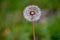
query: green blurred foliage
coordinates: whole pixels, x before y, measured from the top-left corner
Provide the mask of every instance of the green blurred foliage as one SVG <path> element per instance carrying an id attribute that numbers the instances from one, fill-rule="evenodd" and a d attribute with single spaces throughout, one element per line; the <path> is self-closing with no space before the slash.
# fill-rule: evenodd
<path id="1" fill-rule="evenodd" d="M 43 23 L 41 22 L 35 23 L 35 30 L 36 36 L 37 36 L 42 39 L 45 40 L 60 40 L 60 0 L 0 0 L 0 40 L 31 40 L 30 36 L 32 36 L 32 27 L 31 22 L 26 21 L 23 16 L 23 11 L 26 6 L 34 4 L 34 5 L 38 5 L 41 9 L 51 9 L 51 10 L 55 8 L 56 10 L 57 8 L 57 10 L 53 23 L 50 18 L 51 17 L 47 17 L 47 22 L 49 23 Z"/>

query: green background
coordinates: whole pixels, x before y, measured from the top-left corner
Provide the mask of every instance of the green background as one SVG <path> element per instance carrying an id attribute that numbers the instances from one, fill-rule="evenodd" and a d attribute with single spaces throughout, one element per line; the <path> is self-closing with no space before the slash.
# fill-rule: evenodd
<path id="1" fill-rule="evenodd" d="M 32 26 L 31 22 L 30 22 L 25 19 L 24 19 L 23 15 L 23 11 L 26 6 L 31 5 L 38 5 L 39 7 L 39 8 L 43 9 L 54 10 L 52 9 L 57 9 L 57 11 L 55 15 L 54 14 L 54 19 L 55 20 L 51 21 L 51 16 L 49 16 L 46 18 L 47 22 L 48 23 L 39 22 L 35 22 L 34 26 L 35 24 L 35 28 L 36 38 L 39 38 L 41 40 L 60 40 L 60 0 L 0 0 L 0 40 L 32 40 Z"/>

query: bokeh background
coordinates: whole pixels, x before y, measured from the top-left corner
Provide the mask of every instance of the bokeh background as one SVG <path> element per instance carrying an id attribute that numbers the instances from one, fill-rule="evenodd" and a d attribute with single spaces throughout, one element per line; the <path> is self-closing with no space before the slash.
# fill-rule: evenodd
<path id="1" fill-rule="evenodd" d="M 60 40 L 60 0 L 0 0 L 0 40 L 33 40 L 32 31 L 32 26 L 31 22 L 30 22 L 25 19 L 24 20 L 23 14 L 23 10 L 24 10 L 26 6 L 31 5 L 35 5 L 39 6 L 40 10 L 41 8 L 42 15 L 39 21 L 35 22 L 34 27 L 35 25 L 35 28 L 36 40 Z"/>

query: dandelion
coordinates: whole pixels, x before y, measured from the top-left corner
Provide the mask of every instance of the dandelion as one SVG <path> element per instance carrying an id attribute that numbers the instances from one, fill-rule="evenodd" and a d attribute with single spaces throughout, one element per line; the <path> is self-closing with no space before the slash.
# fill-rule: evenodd
<path id="1" fill-rule="evenodd" d="M 31 21 L 36 21 L 40 19 L 41 13 L 41 12 L 38 6 L 34 5 L 29 5 L 31 6 L 27 6 L 24 11 L 24 18 L 27 20 L 33 22 Z"/>
<path id="2" fill-rule="evenodd" d="M 29 5 L 31 6 L 27 6 L 24 11 L 23 14 L 24 12 L 24 18 L 27 20 L 32 22 L 32 27 L 33 37 L 34 39 L 33 40 L 37 39 L 35 37 L 34 23 L 34 21 L 36 21 L 40 19 L 41 13 L 41 12 L 38 6 L 34 5 Z"/>

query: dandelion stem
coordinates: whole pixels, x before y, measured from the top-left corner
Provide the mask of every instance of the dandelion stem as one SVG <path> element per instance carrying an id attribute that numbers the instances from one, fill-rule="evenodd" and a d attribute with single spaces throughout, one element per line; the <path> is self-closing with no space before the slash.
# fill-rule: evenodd
<path id="1" fill-rule="evenodd" d="M 33 40 L 35 40 L 35 33 L 34 26 L 34 22 L 32 22 L 32 28 L 33 36 Z"/>

